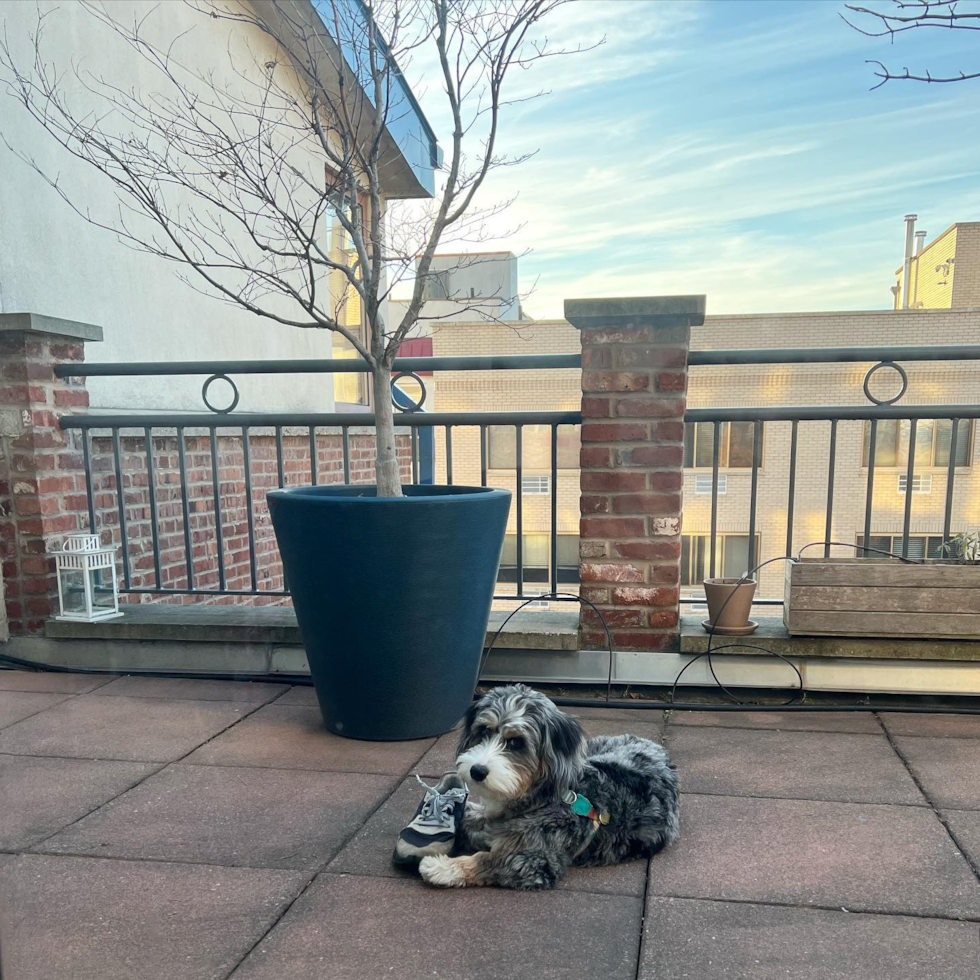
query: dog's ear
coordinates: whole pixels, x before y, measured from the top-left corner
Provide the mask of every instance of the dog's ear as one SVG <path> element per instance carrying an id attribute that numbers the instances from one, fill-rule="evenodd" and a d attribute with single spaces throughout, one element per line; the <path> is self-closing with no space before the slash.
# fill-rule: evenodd
<path id="1" fill-rule="evenodd" d="M 554 781 L 560 793 L 573 788 L 580 776 L 584 759 L 585 737 L 582 728 L 575 719 L 557 710 L 549 710 L 543 718 L 543 743 L 544 755 L 548 768 L 548 774 Z"/>
<path id="2" fill-rule="evenodd" d="M 483 700 L 473 700 L 464 715 L 463 720 L 463 724 L 457 744 L 456 754 L 458 755 L 467 747 L 469 739 L 471 735 L 474 722 Z"/>

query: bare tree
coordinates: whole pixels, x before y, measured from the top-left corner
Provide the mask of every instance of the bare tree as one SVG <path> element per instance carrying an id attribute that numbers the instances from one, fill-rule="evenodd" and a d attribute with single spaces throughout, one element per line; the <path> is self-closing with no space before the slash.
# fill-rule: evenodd
<path id="1" fill-rule="evenodd" d="M 921 29 L 941 29 L 957 31 L 980 31 L 980 8 L 963 3 L 958 0 L 890 0 L 890 6 L 870 7 L 845 4 L 850 16 L 841 14 L 842 19 L 852 28 L 868 37 L 887 37 L 892 43 L 898 34 Z M 950 83 L 980 78 L 980 70 L 965 72 L 961 70 L 952 75 L 934 76 L 928 69 L 923 73 L 913 73 L 905 66 L 900 73 L 893 72 L 879 60 L 869 60 L 868 64 L 876 66 L 874 74 L 880 80 L 871 90 L 879 88 L 890 80 L 909 80 L 930 83 Z"/>
<path id="2" fill-rule="evenodd" d="M 113 216 L 93 214 L 23 148 L 14 147 L 80 216 L 117 234 L 125 244 L 181 265 L 204 292 L 277 323 L 339 333 L 371 369 L 377 437 L 376 477 L 380 496 L 401 496 L 390 387 L 395 355 L 421 317 L 434 253 L 448 233 L 471 241 L 499 207 L 480 208 L 476 198 L 489 173 L 527 158 L 501 155 L 498 145 L 502 111 L 536 93 L 510 92 L 512 75 L 567 49 L 553 49 L 540 34 L 541 19 L 569 0 L 321 0 L 185 0 L 203 16 L 230 23 L 240 36 L 271 39 L 276 55 L 242 59 L 239 51 L 218 52 L 231 71 L 181 62 L 178 39 L 151 39 L 145 21 L 122 22 L 118 7 L 83 1 L 90 13 L 125 42 L 150 72 L 155 91 L 136 90 L 119 78 L 51 64 L 44 59 L 45 14 L 40 14 L 28 64 L 17 56 L 9 38 L 0 40 L 0 59 L 10 90 L 39 124 L 73 156 L 94 168 L 114 185 L 121 205 Z M 416 118 L 415 103 L 399 68 L 414 57 L 429 58 L 448 103 L 452 132 L 436 195 L 426 203 L 386 200 L 386 179 L 395 152 L 391 129 Z M 386 300 L 396 283 L 413 278 L 411 298 L 397 323 L 385 323 Z"/>

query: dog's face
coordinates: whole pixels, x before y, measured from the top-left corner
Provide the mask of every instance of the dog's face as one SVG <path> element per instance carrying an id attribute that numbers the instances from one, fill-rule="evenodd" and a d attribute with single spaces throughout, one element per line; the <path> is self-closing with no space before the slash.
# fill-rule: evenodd
<path id="1" fill-rule="evenodd" d="M 488 692 L 468 710 L 457 752 L 457 772 L 470 787 L 489 800 L 502 801 L 518 799 L 545 783 L 552 784 L 560 794 L 571 787 L 577 779 L 584 759 L 585 739 L 581 728 L 575 720 L 565 715 L 546 697 L 522 685 L 511 685 Z"/>

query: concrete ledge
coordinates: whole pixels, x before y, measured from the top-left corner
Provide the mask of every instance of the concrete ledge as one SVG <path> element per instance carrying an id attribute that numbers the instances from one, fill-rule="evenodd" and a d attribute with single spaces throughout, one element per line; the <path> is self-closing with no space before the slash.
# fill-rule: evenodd
<path id="1" fill-rule="evenodd" d="M 49 620 L 45 628 L 46 638 L 80 640 L 244 644 L 301 647 L 302 642 L 292 607 L 180 606 L 157 604 L 138 604 L 124 607 L 124 618 L 96 623 L 80 623 Z M 522 612 L 511 620 L 497 642 L 499 648 L 528 650 L 571 651 L 577 649 L 578 611 L 549 611 L 545 612 Z M 491 615 L 487 642 L 504 621 L 507 613 L 494 611 Z"/>
<path id="2" fill-rule="evenodd" d="M 753 634 L 744 638 L 719 636 L 715 638 L 715 646 L 743 641 L 752 644 L 756 643 L 767 651 L 795 658 L 830 658 L 969 662 L 980 661 L 980 640 L 951 640 L 789 636 L 780 618 L 774 617 L 761 617 L 759 629 Z M 689 655 L 706 652 L 708 645 L 708 635 L 701 625 L 702 616 L 682 616 L 680 651 Z M 761 650 L 739 649 L 731 652 L 739 656 L 767 655 Z M 719 656 L 729 655 L 727 651 L 722 651 Z"/>
<path id="3" fill-rule="evenodd" d="M 0 332 L 18 332 L 30 334 L 53 336 L 86 341 L 103 341 L 103 331 L 101 327 L 90 324 L 32 313 L 0 313 Z"/>

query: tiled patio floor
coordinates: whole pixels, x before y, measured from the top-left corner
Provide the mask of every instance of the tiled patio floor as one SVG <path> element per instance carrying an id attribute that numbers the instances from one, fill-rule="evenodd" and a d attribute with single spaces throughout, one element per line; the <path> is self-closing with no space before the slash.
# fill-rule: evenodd
<path id="1" fill-rule="evenodd" d="M 582 724 L 593 734 L 629 731 L 667 740 L 683 782 L 682 838 L 652 862 L 572 872 L 555 892 L 437 891 L 389 865 L 393 837 L 419 800 L 412 774 L 439 775 L 452 759 L 453 736 L 393 744 L 346 741 L 322 731 L 310 689 L 264 684 L 0 672 L 0 945 L 4 980 L 374 980 L 557 978 L 564 980 L 975 980 L 980 970 L 980 722 L 971 716 L 842 714 L 674 713 L 581 709 Z"/>

